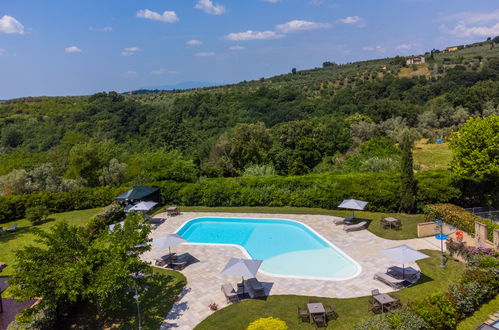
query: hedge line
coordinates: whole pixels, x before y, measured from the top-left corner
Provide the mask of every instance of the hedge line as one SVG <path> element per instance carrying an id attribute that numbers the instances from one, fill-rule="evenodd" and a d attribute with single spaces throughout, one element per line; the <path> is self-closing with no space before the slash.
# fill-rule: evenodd
<path id="1" fill-rule="evenodd" d="M 387 212 L 396 212 L 399 208 L 399 200 L 400 182 L 398 174 L 390 173 L 367 173 L 339 174 L 326 173 L 302 176 L 274 177 L 247 177 L 203 179 L 196 183 L 187 184 L 169 182 L 153 183 L 162 189 L 162 195 L 165 202 L 186 205 L 219 206 L 281 206 L 314 207 L 333 209 L 343 200 L 352 198 L 369 201 L 367 209 L 372 211 Z M 419 211 L 422 211 L 426 204 L 453 201 L 459 199 L 461 191 L 452 185 L 452 178 L 447 171 L 427 171 L 416 174 L 419 185 L 417 197 Z"/>
<path id="2" fill-rule="evenodd" d="M 487 232 L 488 240 L 492 241 L 493 237 L 493 229 L 499 229 L 499 225 L 494 222 L 477 216 L 456 205 L 450 204 L 434 204 L 432 205 L 427 205 L 424 211 L 428 220 L 432 220 L 439 219 L 472 235 L 475 235 L 475 222 L 481 222 L 487 226 Z"/>
<path id="3" fill-rule="evenodd" d="M 16 195 L 11 195 L 0 197 L 0 223 L 3 223 L 22 218 L 25 216 L 25 210 L 31 207 L 43 205 L 52 213 L 57 213 L 91 208 L 109 205 L 122 189 L 104 187 L 102 188 L 83 188 L 67 192 L 57 193 L 39 192 L 30 194 Z"/>
<path id="4" fill-rule="evenodd" d="M 273 177 L 247 177 L 202 179 L 195 183 L 181 183 L 170 181 L 154 182 L 149 185 L 161 188 L 163 202 L 185 205 L 220 206 L 281 206 L 314 207 L 333 209 L 344 199 L 357 199 L 369 201 L 367 210 L 383 212 L 396 212 L 399 208 L 400 179 L 397 173 L 356 173 L 344 174 L 324 173 L 303 176 Z M 85 188 L 63 193 L 51 193 L 41 192 L 32 194 L 18 195 L 0 197 L 0 223 L 10 221 L 24 217 L 26 208 L 33 206 L 45 205 L 51 213 L 56 213 L 105 206 L 111 203 L 116 196 L 131 187 L 120 188 Z M 441 203 L 458 200 L 460 196 L 460 190 L 456 188 L 448 171 L 425 171 L 417 174 L 418 186 L 417 203 L 418 211 L 422 211 L 426 204 Z"/>

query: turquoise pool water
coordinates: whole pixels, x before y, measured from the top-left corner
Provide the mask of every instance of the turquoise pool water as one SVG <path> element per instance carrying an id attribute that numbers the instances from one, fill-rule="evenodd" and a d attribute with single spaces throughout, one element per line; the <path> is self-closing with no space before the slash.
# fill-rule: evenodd
<path id="1" fill-rule="evenodd" d="M 215 244 L 229 244 L 241 246 L 251 258 L 263 260 L 261 270 L 267 273 L 281 276 L 315 278 L 338 280 L 354 277 L 360 272 L 360 266 L 340 250 L 330 244 L 309 228 L 301 223 L 289 220 L 271 219 L 227 218 L 200 218 L 189 221 L 176 232 L 190 243 Z"/>

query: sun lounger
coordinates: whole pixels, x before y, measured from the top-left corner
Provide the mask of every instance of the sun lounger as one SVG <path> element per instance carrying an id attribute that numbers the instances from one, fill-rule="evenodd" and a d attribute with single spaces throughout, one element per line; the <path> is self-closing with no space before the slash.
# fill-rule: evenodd
<path id="1" fill-rule="evenodd" d="M 144 214 L 145 218 L 152 224 L 156 224 L 158 225 L 163 223 L 166 219 L 167 218 L 162 218 L 156 217 L 158 218 L 153 218 L 150 216 L 146 214 Z"/>
<path id="2" fill-rule="evenodd" d="M 420 276 L 420 272 L 415 269 L 411 267 L 410 267 L 403 269 L 400 267 L 395 266 L 388 268 L 387 273 L 387 274 L 395 278 L 405 280 L 413 284 L 419 280 Z"/>
<path id="3" fill-rule="evenodd" d="M 404 287 L 403 282 L 405 282 L 405 280 L 395 278 L 385 273 L 377 273 L 374 275 L 374 279 L 382 282 L 386 284 L 394 289 L 399 289 Z"/>
<path id="4" fill-rule="evenodd" d="M 221 286 L 221 289 L 225 296 L 227 301 L 227 303 L 232 303 L 239 302 L 239 299 L 237 294 L 231 284 L 226 283 Z"/>
<path id="5" fill-rule="evenodd" d="M 251 278 L 246 281 L 246 282 L 250 289 L 249 292 L 252 297 L 260 297 L 265 295 L 265 293 L 263 285 L 255 278 Z"/>
<path id="6" fill-rule="evenodd" d="M 353 220 L 354 220 L 354 216 L 352 214 L 351 216 L 344 218 L 340 219 L 336 219 L 334 220 L 334 224 L 338 225 L 347 223 Z"/>
<path id="7" fill-rule="evenodd" d="M 17 229 L 17 224 L 14 224 L 12 228 L 7 229 L 6 232 L 15 232 Z"/>
<path id="8" fill-rule="evenodd" d="M 363 221 L 357 224 L 351 225 L 345 225 L 343 228 L 343 230 L 348 232 L 361 230 L 366 228 L 365 227 L 365 225 L 368 223 L 365 221 Z"/>

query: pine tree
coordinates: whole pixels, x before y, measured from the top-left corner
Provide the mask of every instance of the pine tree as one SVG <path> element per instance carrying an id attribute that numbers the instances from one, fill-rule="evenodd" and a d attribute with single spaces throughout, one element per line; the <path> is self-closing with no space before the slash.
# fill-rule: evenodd
<path id="1" fill-rule="evenodd" d="M 412 140 L 409 133 L 405 132 L 401 145 L 402 152 L 401 165 L 401 189 L 400 210 L 409 213 L 413 211 L 416 203 L 417 183 L 414 177 L 413 166 L 412 144 Z"/>

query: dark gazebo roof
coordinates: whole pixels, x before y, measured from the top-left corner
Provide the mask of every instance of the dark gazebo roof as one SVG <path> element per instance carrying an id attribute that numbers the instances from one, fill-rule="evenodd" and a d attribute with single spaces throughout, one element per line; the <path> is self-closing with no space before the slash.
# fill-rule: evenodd
<path id="1" fill-rule="evenodd" d="M 117 200 L 141 200 L 155 193 L 160 189 L 158 188 L 149 187 L 143 186 L 136 186 L 130 190 L 124 193 L 123 193 L 116 197 Z"/>

